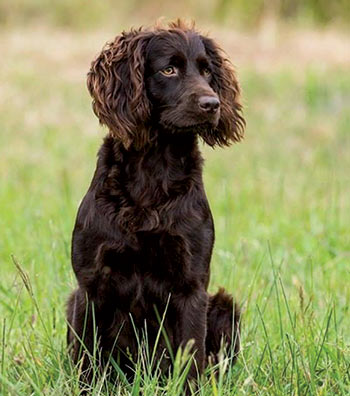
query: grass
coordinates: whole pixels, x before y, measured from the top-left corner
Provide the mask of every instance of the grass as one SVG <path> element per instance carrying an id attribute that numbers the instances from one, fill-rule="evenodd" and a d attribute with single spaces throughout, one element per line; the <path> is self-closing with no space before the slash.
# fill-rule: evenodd
<path id="1" fill-rule="evenodd" d="M 334 67 L 307 67 L 297 71 L 292 66 L 259 73 L 252 64 L 239 71 L 246 105 L 247 133 L 243 143 L 226 150 L 204 148 L 206 188 L 216 224 L 216 243 L 213 257 L 210 290 L 214 291 L 220 284 L 232 292 L 243 305 L 242 352 L 234 368 L 227 360 L 221 360 L 218 378 L 208 372 L 198 395 L 344 395 L 350 395 L 349 281 L 350 243 L 350 133 L 350 77 L 347 70 Z M 1 267 L 0 290 L 0 395 L 78 395 L 77 371 L 67 357 L 65 341 L 65 301 L 76 283 L 70 265 L 70 238 L 77 207 L 88 186 L 95 164 L 95 155 L 101 141 L 98 124 L 92 113 L 83 77 L 92 55 L 85 49 L 94 44 L 84 42 L 82 36 L 53 34 L 55 41 L 54 61 L 48 58 L 46 46 L 18 47 L 17 40 L 0 43 L 10 54 L 0 66 L 0 172 L 1 176 L 0 193 L 0 251 Z M 135 384 L 125 385 L 121 379 L 114 387 L 98 381 L 93 387 L 92 395 L 181 395 L 181 371 L 188 360 L 188 353 L 178 357 L 175 372 L 164 379 L 149 374 L 147 348 L 143 348 L 136 370 Z M 73 52 L 67 44 L 78 40 L 79 44 Z"/>

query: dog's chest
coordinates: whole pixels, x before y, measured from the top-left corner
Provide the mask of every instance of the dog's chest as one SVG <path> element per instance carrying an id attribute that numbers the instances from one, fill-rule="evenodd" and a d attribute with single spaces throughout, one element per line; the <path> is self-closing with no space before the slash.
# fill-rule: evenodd
<path id="1" fill-rule="evenodd" d="M 145 233 L 140 241 L 140 248 L 137 250 L 131 250 L 121 255 L 113 252 L 106 252 L 104 265 L 111 269 L 109 274 L 114 285 L 119 291 L 125 288 L 134 301 L 141 300 L 145 298 L 150 301 L 157 300 L 166 300 L 169 294 L 174 293 L 182 293 L 192 288 L 195 281 L 199 276 L 201 272 L 205 271 L 205 265 L 201 263 L 201 254 L 194 264 L 193 257 L 194 250 L 199 249 L 200 242 L 198 234 L 195 239 L 185 238 L 181 236 L 171 235 L 167 233 L 154 234 L 150 233 Z"/>
<path id="2" fill-rule="evenodd" d="M 193 179 L 186 168 L 186 160 L 182 158 L 175 159 L 171 162 L 167 161 L 162 158 L 157 159 L 159 160 L 146 162 L 142 164 L 142 172 L 135 165 L 131 168 L 131 172 L 128 176 L 127 188 L 131 199 L 136 205 L 143 207 L 155 207 L 163 205 L 177 197 L 185 195 L 193 185 Z"/>

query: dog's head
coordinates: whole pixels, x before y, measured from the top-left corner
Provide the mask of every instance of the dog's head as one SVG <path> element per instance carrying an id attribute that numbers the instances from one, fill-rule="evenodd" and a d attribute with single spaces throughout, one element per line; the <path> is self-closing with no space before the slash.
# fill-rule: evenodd
<path id="1" fill-rule="evenodd" d="M 214 41 L 201 35 L 192 28 L 179 21 L 169 25 L 168 29 L 156 27 L 152 30 L 133 30 L 116 37 L 112 43 L 107 44 L 100 54 L 92 64 L 88 77 L 88 87 L 93 99 L 93 109 L 101 123 L 108 127 L 111 135 L 121 140 L 126 148 L 132 145 L 139 149 L 151 141 L 156 130 L 165 130 L 175 133 L 198 133 L 208 145 L 228 145 L 232 142 L 237 142 L 242 139 L 245 123 L 241 112 L 240 89 L 231 64 Z"/>

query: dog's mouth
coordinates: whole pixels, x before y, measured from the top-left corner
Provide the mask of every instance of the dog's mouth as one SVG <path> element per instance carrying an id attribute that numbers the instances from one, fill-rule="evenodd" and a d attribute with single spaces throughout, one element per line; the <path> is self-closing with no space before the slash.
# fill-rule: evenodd
<path id="1" fill-rule="evenodd" d="M 193 114 L 175 114 L 175 118 L 173 114 L 161 114 L 159 121 L 159 125 L 163 128 L 170 131 L 177 132 L 185 132 L 200 133 L 202 130 L 207 132 L 217 127 L 219 120 L 219 115 L 218 113 L 211 116 L 202 116 L 195 113 Z"/>
<path id="2" fill-rule="evenodd" d="M 173 124 L 167 124 L 169 125 L 164 124 L 163 127 L 173 133 L 196 133 L 201 134 L 201 132 L 203 132 L 207 133 L 214 129 L 215 129 L 216 126 L 209 122 L 200 122 L 202 123 L 198 123 L 186 125 L 181 125 L 181 126 Z"/>
<path id="3" fill-rule="evenodd" d="M 217 135 L 216 124 L 215 127 L 212 123 L 206 122 L 201 123 L 193 124 L 185 126 L 167 125 L 162 127 L 162 131 L 167 135 L 176 136 L 193 136 L 198 135 L 204 142 L 210 146 L 213 146 L 215 143 L 215 136 Z"/>
<path id="4" fill-rule="evenodd" d="M 194 109 L 187 102 L 187 107 L 184 102 L 178 105 L 169 107 L 158 113 L 158 122 L 161 127 L 176 132 L 199 132 L 203 129 L 207 131 L 216 128 L 219 122 L 220 116 L 220 108 L 214 112 L 205 112 Z"/>

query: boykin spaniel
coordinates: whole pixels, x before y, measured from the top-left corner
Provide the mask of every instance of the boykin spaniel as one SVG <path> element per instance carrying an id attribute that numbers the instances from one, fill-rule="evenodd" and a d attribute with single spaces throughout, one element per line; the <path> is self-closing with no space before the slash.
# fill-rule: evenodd
<path id="1" fill-rule="evenodd" d="M 124 32 L 105 46 L 92 64 L 88 74 L 87 85 L 93 100 L 93 109 L 101 124 L 107 126 L 108 133 L 99 151 L 96 170 L 89 188 L 80 206 L 73 233 L 72 250 L 72 264 L 78 283 L 68 302 L 68 340 L 73 360 L 80 363 L 87 378 L 91 364 L 89 353 L 93 353 L 95 341 L 99 348 L 98 363 L 102 368 L 111 355 L 124 372 L 130 373 L 131 361 L 136 361 L 139 352 L 137 338 L 146 333 L 149 347 L 151 351 L 159 337 L 155 356 L 162 357 L 161 369 L 171 366 L 171 358 L 180 346 L 185 346 L 191 340 L 194 357 L 189 376 L 193 377 L 204 368 L 210 357 L 215 361 L 221 345 L 225 344 L 236 355 L 239 348 L 239 311 L 231 296 L 221 289 L 214 296 L 207 293 L 214 236 L 213 220 L 203 185 L 202 174 L 203 160 L 197 144 L 200 139 L 210 146 L 227 146 L 242 139 L 245 125 L 240 100 L 240 88 L 231 64 L 214 41 L 179 20 L 166 28 L 157 26 L 151 29 L 141 29 Z M 163 336 L 157 336 L 163 318 Z"/>

